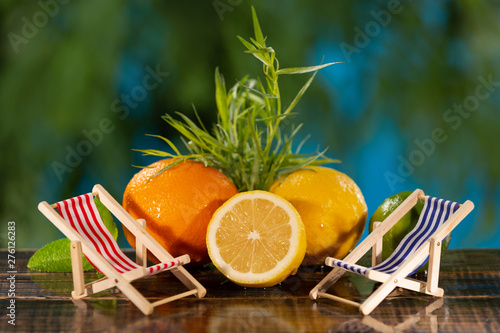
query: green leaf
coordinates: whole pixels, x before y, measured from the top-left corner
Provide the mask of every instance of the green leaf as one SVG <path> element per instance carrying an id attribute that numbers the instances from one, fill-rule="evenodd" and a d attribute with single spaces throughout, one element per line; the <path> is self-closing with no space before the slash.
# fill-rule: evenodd
<path id="1" fill-rule="evenodd" d="M 72 272 L 70 245 L 71 241 L 66 238 L 64 239 L 60 239 L 47 244 L 34 253 L 30 259 L 27 266 L 29 269 L 41 271 L 54 272 Z M 93 269 L 93 267 L 83 255 L 82 256 L 83 267 L 84 271 Z"/>
<path id="2" fill-rule="evenodd" d="M 253 51 L 257 50 L 257 48 L 255 46 L 248 42 L 246 40 L 239 36 L 236 37 L 243 43 L 243 44 L 248 50 Z M 258 53 L 252 53 L 255 57 L 261 61 L 264 65 L 268 65 L 268 62 L 262 54 L 257 52 Z"/>
<path id="3" fill-rule="evenodd" d="M 254 7 L 253 6 L 251 7 L 252 11 L 252 17 L 254 28 L 255 37 L 258 43 L 262 45 L 263 46 L 265 46 L 265 40 L 263 36 L 256 12 Z"/>
<path id="4" fill-rule="evenodd" d="M 250 90 L 258 94 L 259 95 L 269 98 L 278 98 L 278 96 L 270 94 L 267 94 L 260 91 L 256 89 L 252 88 L 248 86 L 246 86 L 239 81 L 238 82 L 239 84 L 246 89 Z"/>
<path id="5" fill-rule="evenodd" d="M 166 166 L 160 170 L 152 176 L 150 178 L 148 181 L 148 182 L 150 181 L 165 171 L 179 164 L 185 160 L 187 158 L 183 157 L 185 158 L 181 158 L 171 163 L 170 163 Z"/>
<path id="6" fill-rule="evenodd" d="M 236 36 L 248 50 L 256 50 L 257 48 L 253 45 L 240 36 Z"/>
<path id="7" fill-rule="evenodd" d="M 203 131 L 208 132 L 201 119 L 194 105 L 195 104 L 192 104 L 193 110 L 198 121 L 203 130 Z"/>
<path id="8" fill-rule="evenodd" d="M 336 64 L 339 64 L 343 62 L 331 62 L 333 63 L 329 63 L 321 65 L 305 67 L 285 68 L 277 71 L 278 74 L 301 74 L 306 73 L 313 72 L 326 67 Z"/>
<path id="9" fill-rule="evenodd" d="M 64 239 L 60 239 L 47 244 L 34 253 L 30 259 L 27 266 L 29 269 L 41 271 L 54 272 L 72 272 L 71 253 L 70 247 L 71 241 L 66 238 Z M 100 201 L 96 196 L 94 201 L 101 217 L 102 221 L 116 240 L 118 236 L 118 230 L 113 220 L 113 217 L 109 211 Z M 82 254 L 82 260 L 84 272 L 94 268 Z"/>
<path id="10" fill-rule="evenodd" d="M 248 50 L 244 52 L 248 53 L 257 53 L 264 54 L 273 53 L 275 52 L 273 48 L 269 47 L 264 47 L 266 48 L 261 48 L 253 50 Z"/>
<path id="11" fill-rule="evenodd" d="M 132 151 L 135 151 L 143 153 L 143 155 L 150 155 L 164 157 L 177 157 L 177 156 L 168 152 L 158 150 L 150 149 L 143 150 L 139 149 L 132 149 Z"/>
<path id="12" fill-rule="evenodd" d="M 174 151 L 177 155 L 181 155 L 181 153 L 179 151 L 172 142 L 168 139 L 162 136 L 158 135 L 145 134 L 148 136 L 155 137 L 159 138 L 167 143 Z"/>
<path id="13" fill-rule="evenodd" d="M 294 108 L 300 100 L 305 92 L 308 88 L 316 76 L 317 70 L 309 79 L 299 91 L 290 105 L 286 110 L 285 113 L 286 114 L 290 113 Z"/>
<path id="14" fill-rule="evenodd" d="M 215 76 L 216 90 L 216 103 L 219 116 L 224 127 L 226 127 L 229 120 L 229 113 L 227 100 L 227 96 L 225 82 L 223 76 L 219 72 L 218 68 L 216 68 Z"/>

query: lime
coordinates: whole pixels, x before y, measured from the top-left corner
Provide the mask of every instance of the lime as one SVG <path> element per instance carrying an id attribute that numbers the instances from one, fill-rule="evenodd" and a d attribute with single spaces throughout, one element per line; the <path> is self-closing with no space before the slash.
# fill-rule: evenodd
<path id="1" fill-rule="evenodd" d="M 395 224 L 383 237 L 382 261 L 383 260 L 387 259 L 396 248 L 403 238 L 416 226 L 424 205 L 424 200 L 419 200 L 416 205 Z M 385 199 L 381 205 L 377 209 L 372 216 L 369 223 L 369 232 L 372 232 L 374 222 L 381 222 L 385 220 L 402 202 L 408 198 L 412 191 L 405 191 L 391 196 Z M 451 237 L 451 232 L 445 239 L 442 244 L 442 249 L 441 256 L 444 254 L 448 247 Z M 428 269 L 426 264 L 417 272 L 422 272 Z"/>

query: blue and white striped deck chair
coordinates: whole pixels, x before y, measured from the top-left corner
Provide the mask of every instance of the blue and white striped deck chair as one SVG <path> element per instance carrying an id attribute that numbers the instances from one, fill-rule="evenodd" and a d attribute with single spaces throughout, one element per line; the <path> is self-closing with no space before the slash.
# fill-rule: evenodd
<path id="1" fill-rule="evenodd" d="M 342 260 L 329 257 L 325 260 L 325 264 L 334 268 L 323 280 L 311 290 L 310 297 L 315 300 L 322 297 L 359 307 L 361 313 L 367 315 L 387 297 L 396 287 L 400 287 L 438 297 L 442 297 L 444 293 L 443 289 L 438 287 L 441 246 L 443 240 L 474 208 L 473 202 L 467 201 L 461 205 L 457 203 L 424 195 L 422 190 L 417 189 L 390 215 L 372 231 L 368 237 L 362 242 L 347 256 Z M 352 272 L 382 283 L 364 302 L 360 303 L 333 295 L 325 292 L 347 271 Z M 424 207 L 416 226 L 403 239 L 391 255 L 384 261 L 380 262 L 383 235 L 390 230 L 419 200 L 425 200 Z M 419 281 L 408 277 L 424 265 L 429 260 L 427 281 Z M 357 262 L 372 247 L 372 267 L 368 268 L 356 264 Z"/>

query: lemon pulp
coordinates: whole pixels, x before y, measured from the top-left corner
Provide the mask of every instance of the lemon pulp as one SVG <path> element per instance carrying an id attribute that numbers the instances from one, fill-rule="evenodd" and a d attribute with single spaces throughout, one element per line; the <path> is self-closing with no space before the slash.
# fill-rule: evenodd
<path id="1" fill-rule="evenodd" d="M 264 287 L 275 285 L 280 282 L 297 269 L 305 256 L 306 240 L 304 227 L 299 214 L 291 204 L 279 196 L 263 191 L 251 191 L 238 194 L 230 199 L 217 210 L 213 216 L 207 231 L 207 247 L 212 261 L 217 268 L 232 281 L 243 286 Z"/>

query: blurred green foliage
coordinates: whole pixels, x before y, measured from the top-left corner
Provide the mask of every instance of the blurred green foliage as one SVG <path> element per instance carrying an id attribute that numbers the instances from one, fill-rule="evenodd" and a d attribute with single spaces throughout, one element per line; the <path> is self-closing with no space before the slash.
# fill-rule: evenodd
<path id="1" fill-rule="evenodd" d="M 261 68 L 251 55 L 247 55 L 235 35 L 250 36 L 252 32 L 250 4 L 255 6 L 264 32 L 280 56 L 281 67 L 310 66 L 323 62 L 342 61 L 346 63 L 321 71 L 297 108 L 297 121 L 305 124 L 303 134 L 311 133 L 310 149 L 329 146 L 329 157 L 343 160 L 337 167 L 359 182 L 372 212 L 388 195 L 419 186 L 429 193 L 458 201 L 473 199 L 477 208 L 459 244 L 466 246 L 497 246 L 500 238 L 498 208 L 500 196 L 500 141 L 497 137 L 500 123 L 500 64 L 499 60 L 500 4 L 496 1 L 394 2 L 254 1 L 90 1 L 4 1 L 0 2 L 2 41 L 0 51 L 0 145 L 2 152 L 0 191 L 0 222 L 16 221 L 17 248 L 38 247 L 59 237 L 59 233 L 35 208 L 40 200 L 53 202 L 89 191 L 94 183 L 100 183 L 119 200 L 128 181 L 137 170 L 131 165 L 145 165 L 153 160 L 142 157 L 130 149 L 168 149 L 160 142 L 144 134 L 158 134 L 175 141 L 178 135 L 161 120 L 161 115 L 180 111 L 191 117 L 193 103 L 206 125 L 215 120 L 214 71 L 217 66 L 229 85 L 247 74 L 259 75 Z M 409 160 L 422 150 L 417 142 L 429 142 L 435 129 L 442 129 L 447 139 L 435 144 L 431 152 L 406 175 L 401 172 L 401 160 Z M 460 116 L 460 125 L 453 106 L 471 102 L 481 81 L 478 77 L 495 82 L 487 98 L 480 100 L 477 108 Z M 308 77 L 285 78 L 280 84 L 284 102 L 289 101 Z M 6 247 L 6 230 L 0 230 L 0 247 Z M 160 71 L 160 80 L 144 82 L 145 78 Z"/>

